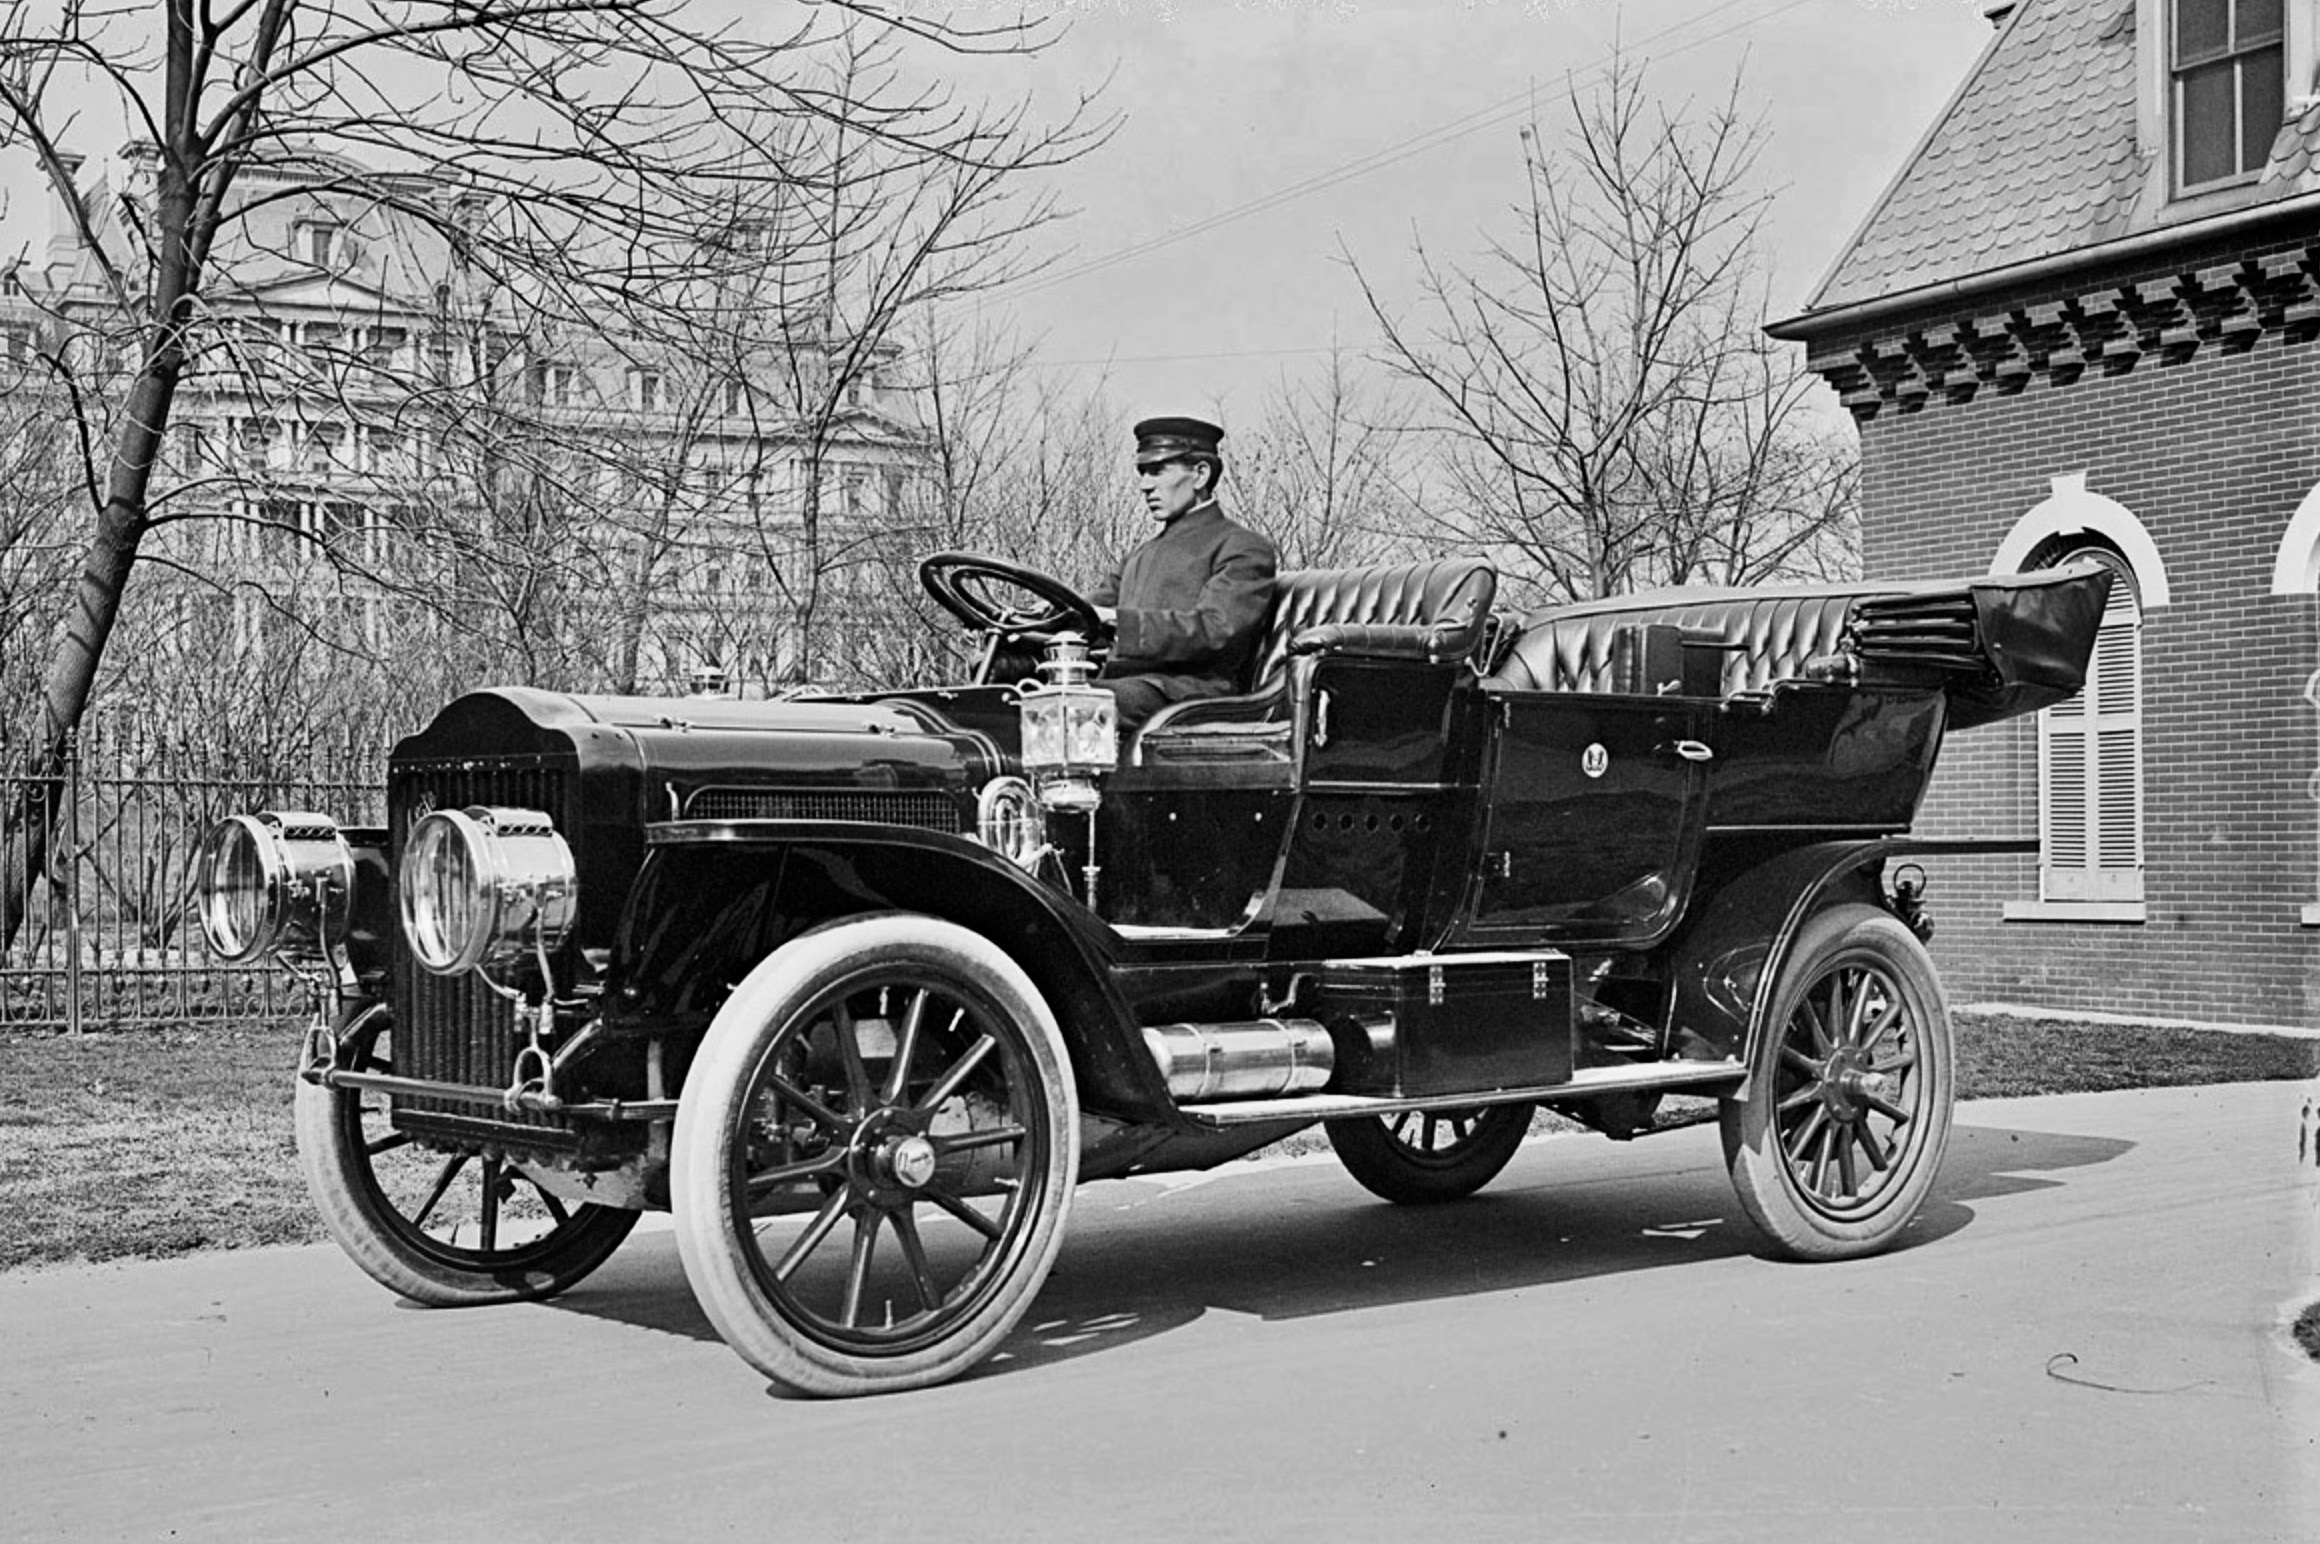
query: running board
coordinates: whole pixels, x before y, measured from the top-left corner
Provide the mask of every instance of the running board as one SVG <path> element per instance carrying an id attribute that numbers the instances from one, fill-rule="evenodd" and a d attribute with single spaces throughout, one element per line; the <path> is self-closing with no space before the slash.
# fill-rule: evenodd
<path id="1" fill-rule="evenodd" d="M 1618 1092 L 1731 1086 L 1741 1081 L 1745 1070 L 1737 1060 L 1672 1062 L 1581 1068 L 1567 1081 L 1542 1086 L 1410 1097 L 1321 1094 L 1183 1105 L 1179 1112 L 1198 1125 L 1211 1128 L 1428 1110 L 1457 1109 L 1509 1103 L 1558 1101 Z"/>

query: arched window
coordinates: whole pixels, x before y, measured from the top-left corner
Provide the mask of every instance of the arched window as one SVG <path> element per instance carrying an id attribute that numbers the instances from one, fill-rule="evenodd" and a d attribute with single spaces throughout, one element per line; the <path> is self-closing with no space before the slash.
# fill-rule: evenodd
<path id="1" fill-rule="evenodd" d="M 2112 569 L 2114 580 L 2081 693 L 2041 713 L 2039 723 L 2042 858 L 2040 900 L 2051 903 L 2138 903 L 2143 900 L 2142 607 L 2135 571 L 2118 549 L 2081 537 L 2074 543 L 2056 541 L 2027 567 L 2047 567 L 2092 560 Z"/>
<path id="2" fill-rule="evenodd" d="M 2320 594 L 2320 485 L 2315 485 L 2303 498 L 2289 520 L 2276 555 L 2270 590 L 2272 595 Z"/>

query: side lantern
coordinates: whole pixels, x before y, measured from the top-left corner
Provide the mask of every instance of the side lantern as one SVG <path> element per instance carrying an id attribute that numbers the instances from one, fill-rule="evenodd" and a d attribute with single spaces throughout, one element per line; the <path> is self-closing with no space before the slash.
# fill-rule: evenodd
<path id="1" fill-rule="evenodd" d="M 227 962 L 241 965 L 274 953 L 293 958 L 319 958 L 346 938 L 354 880 L 354 859 L 334 819 L 304 812 L 267 811 L 230 817 L 209 830 L 196 859 L 196 893 L 202 928 L 212 949 Z"/>
<path id="2" fill-rule="evenodd" d="M 1093 683 L 1093 664 L 1082 641 L 1068 636 L 1054 642 L 1038 669 L 1045 680 L 1023 684 L 1020 704 L 1023 766 L 1037 787 L 1040 802 L 1050 809 L 1090 811 L 1100 802 L 1093 778 L 1116 768 L 1118 761 L 1118 708 L 1113 693 Z"/>
<path id="3" fill-rule="evenodd" d="M 577 878 L 571 851 L 546 814 L 528 810 L 475 806 L 459 811 L 436 811 L 412 826 L 397 878 L 402 933 L 417 962 L 431 974 L 452 975 L 506 965 L 531 955 L 543 958 L 562 944 L 577 913 Z"/>

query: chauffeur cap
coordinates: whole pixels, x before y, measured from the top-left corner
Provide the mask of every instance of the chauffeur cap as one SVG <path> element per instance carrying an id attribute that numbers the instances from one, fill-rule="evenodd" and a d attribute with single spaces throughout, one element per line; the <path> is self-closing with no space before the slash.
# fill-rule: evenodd
<path id="1" fill-rule="evenodd" d="M 1146 419 L 1135 424 L 1136 462 L 1142 467 L 1190 456 L 1217 458 L 1224 431 L 1218 426 L 1193 417 L 1171 416 Z"/>

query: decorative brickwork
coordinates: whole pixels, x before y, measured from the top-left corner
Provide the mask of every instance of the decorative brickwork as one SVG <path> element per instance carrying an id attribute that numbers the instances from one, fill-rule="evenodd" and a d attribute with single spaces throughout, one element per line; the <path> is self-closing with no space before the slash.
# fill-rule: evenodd
<path id="1" fill-rule="evenodd" d="M 2088 371 L 2121 374 L 2148 360 L 2178 364 L 2207 346 L 2227 351 L 2251 347 L 2263 333 L 2284 332 L 2303 338 L 2320 329 L 2320 241 L 2231 262 L 2127 278 L 2039 297 L 1966 317 L 1935 316 L 1910 326 L 1817 342 L 1808 355 L 1808 365 L 1829 380 L 1856 419 L 1917 411 L 1933 401 L 1963 402 L 1984 391 L 2017 393 L 2033 383 L 2066 386 Z"/>

